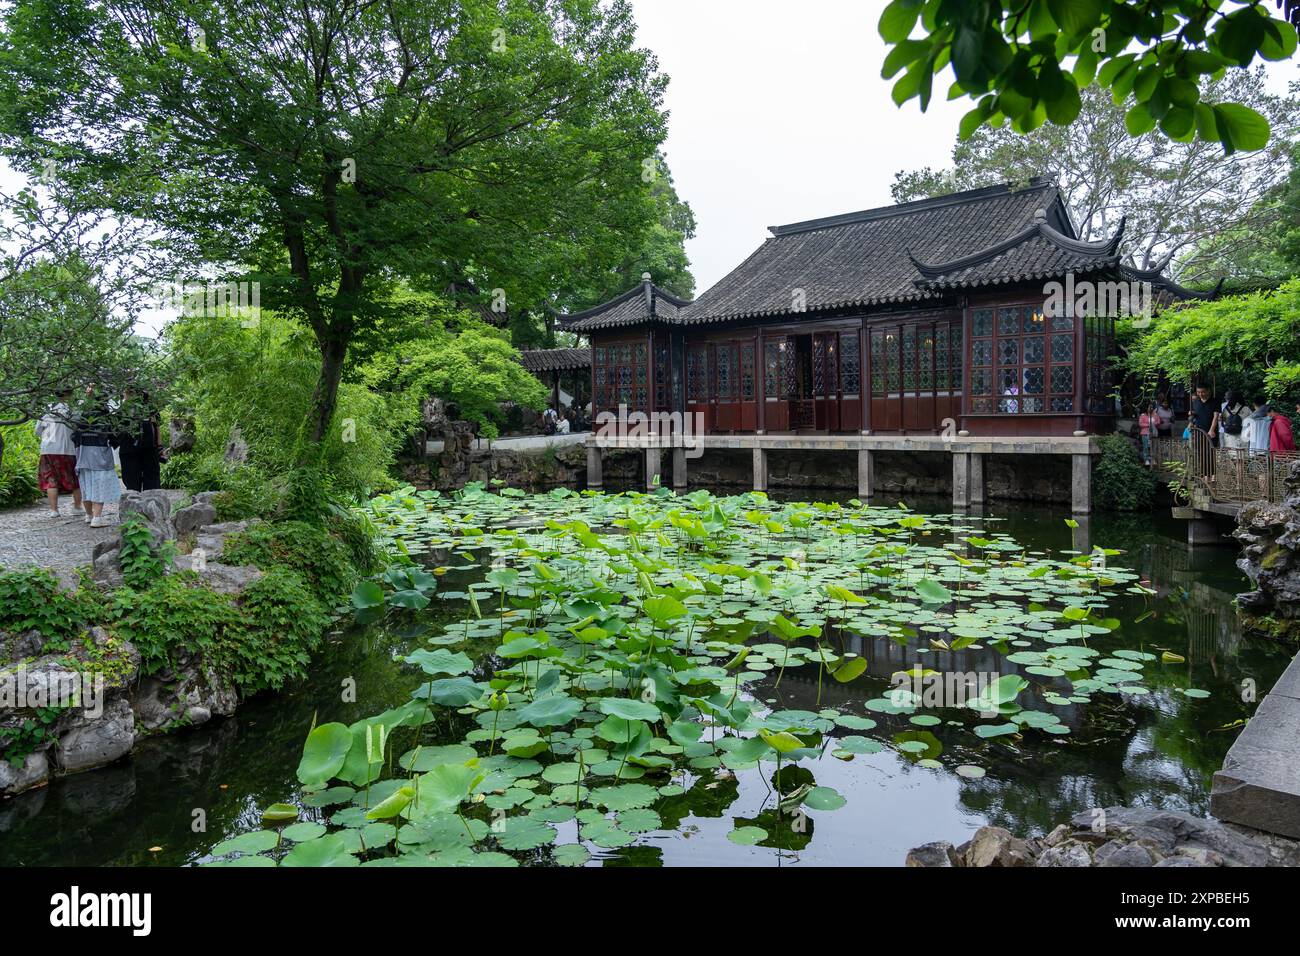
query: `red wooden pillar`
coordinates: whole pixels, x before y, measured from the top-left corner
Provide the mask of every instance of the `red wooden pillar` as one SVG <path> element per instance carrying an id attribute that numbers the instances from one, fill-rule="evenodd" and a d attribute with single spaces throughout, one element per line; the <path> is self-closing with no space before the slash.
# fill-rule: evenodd
<path id="1" fill-rule="evenodd" d="M 870 337 L 866 329 L 866 321 L 864 317 L 857 332 L 859 339 L 859 381 L 858 385 L 861 409 L 860 419 L 861 425 L 859 430 L 863 434 L 869 433 L 872 429 L 870 414 L 870 397 L 869 386 L 871 381 L 870 374 Z"/>

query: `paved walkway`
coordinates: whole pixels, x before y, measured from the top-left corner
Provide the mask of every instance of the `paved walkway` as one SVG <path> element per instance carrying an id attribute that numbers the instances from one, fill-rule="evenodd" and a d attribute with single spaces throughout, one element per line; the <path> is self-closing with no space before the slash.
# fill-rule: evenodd
<path id="1" fill-rule="evenodd" d="M 550 447 L 564 447 L 569 445 L 580 444 L 593 435 L 589 431 L 560 435 L 547 436 L 538 435 L 507 437 L 493 440 L 475 439 L 471 447 L 475 450 L 485 450 L 489 449 L 521 451 L 540 451 Z M 426 454 L 437 454 L 443 452 L 444 444 L 443 440 L 431 440 L 426 443 Z"/>
<path id="2" fill-rule="evenodd" d="M 0 568 L 13 568 L 27 566 L 40 566 L 56 570 L 71 569 L 89 564 L 94 545 L 116 535 L 117 507 L 112 505 L 105 509 L 106 514 L 114 523 L 111 527 L 92 528 L 82 520 L 80 510 L 73 515 L 70 497 L 60 501 L 62 516 L 58 519 L 47 518 L 49 507 L 44 501 L 30 507 L 0 511 Z"/>

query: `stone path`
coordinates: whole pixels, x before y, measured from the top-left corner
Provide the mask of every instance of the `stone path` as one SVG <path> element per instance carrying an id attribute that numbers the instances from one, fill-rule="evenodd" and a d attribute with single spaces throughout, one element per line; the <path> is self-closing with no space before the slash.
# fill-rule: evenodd
<path id="1" fill-rule="evenodd" d="M 79 511 L 74 514 L 70 496 L 60 500 L 61 516 L 58 520 L 46 517 L 49 510 L 46 502 L 27 507 L 0 511 L 0 569 L 38 566 L 60 571 L 89 565 L 93 548 L 98 543 L 114 537 L 117 533 L 117 506 L 105 507 L 105 515 L 114 523 L 109 527 L 92 528 L 84 522 Z M 174 492 L 179 498 L 183 492 Z"/>
<path id="2" fill-rule="evenodd" d="M 485 450 L 490 449 L 520 451 L 540 451 L 550 447 L 558 448 L 581 443 L 591 436 L 591 432 L 579 432 L 566 435 L 555 435 L 551 436 L 539 435 L 509 437 L 492 440 L 475 439 L 471 446 L 472 450 Z M 426 453 L 431 455 L 441 453 L 445 443 L 441 440 L 431 440 L 426 442 Z"/>
<path id="3" fill-rule="evenodd" d="M 70 497 L 60 501 L 62 516 L 58 519 L 47 518 L 49 507 L 44 501 L 30 507 L 0 511 L 0 568 L 9 569 L 28 566 L 39 566 L 57 570 L 67 570 L 89 564 L 94 545 L 116 535 L 117 509 L 111 505 L 104 510 L 113 523 L 112 527 L 92 528 L 83 521 L 80 510 L 73 514 Z"/>

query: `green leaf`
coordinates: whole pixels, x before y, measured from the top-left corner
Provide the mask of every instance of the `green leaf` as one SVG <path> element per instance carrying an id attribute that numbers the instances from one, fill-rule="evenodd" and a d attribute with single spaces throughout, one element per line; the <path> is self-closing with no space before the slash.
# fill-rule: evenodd
<path id="1" fill-rule="evenodd" d="M 867 658 L 857 657 L 846 660 L 831 672 L 835 680 L 841 683 L 848 683 L 865 673 L 868 667 Z"/>
<path id="2" fill-rule="evenodd" d="M 914 27 L 921 11 L 922 4 L 917 0 L 893 0 L 883 11 L 878 23 L 879 33 L 886 42 L 892 44 L 906 40 Z"/>
<path id="3" fill-rule="evenodd" d="M 934 604 L 945 604 L 952 600 L 952 595 L 950 591 L 938 582 L 931 579 L 923 579 L 916 584 L 914 589 L 916 593 L 925 603 Z"/>
<path id="4" fill-rule="evenodd" d="M 437 814 L 455 811 L 484 777 L 475 759 L 464 764 L 445 764 L 437 767 L 417 777 L 416 798 L 404 811 L 414 822 Z"/>
<path id="5" fill-rule="evenodd" d="M 412 786 L 407 785 L 401 787 L 366 813 L 367 819 L 376 820 L 388 820 L 398 816 L 410 803 L 416 794 L 416 789 Z"/>
<path id="6" fill-rule="evenodd" d="M 754 846 L 767 839 L 769 834 L 765 829 L 754 826 L 741 826 L 727 833 L 727 839 L 734 843 L 744 846 Z"/>
<path id="7" fill-rule="evenodd" d="M 297 779 L 308 789 L 319 789 L 341 770 L 352 743 L 352 734 L 348 727 L 341 723 L 326 723 L 318 726 L 311 731 L 304 745 L 302 758 L 297 769 Z"/>
<path id="8" fill-rule="evenodd" d="M 1100 22 L 1102 10 L 1102 0 L 1048 0 L 1048 7 L 1053 19 L 1061 28 L 1062 32 L 1073 38 L 1097 26 Z"/>
<path id="9" fill-rule="evenodd" d="M 462 652 L 452 652 L 445 648 L 439 647 L 432 650 L 418 649 L 405 658 L 407 663 L 416 664 L 426 673 L 431 675 L 446 674 L 456 676 L 473 670 L 473 663 L 467 655 Z"/>
<path id="10" fill-rule="evenodd" d="M 823 786 L 815 786 L 803 797 L 803 804 L 813 810 L 832 811 L 840 808 L 846 805 L 847 801 L 842 795 L 832 788 Z"/>
<path id="11" fill-rule="evenodd" d="M 281 866 L 294 867 L 347 867 L 359 865 L 359 861 L 349 852 L 344 833 L 333 833 L 311 840 L 296 844 L 282 860 Z"/>
<path id="12" fill-rule="evenodd" d="M 645 600 L 642 604 L 642 609 L 657 625 L 662 626 L 687 614 L 687 609 L 681 602 L 669 596 L 660 596 Z"/>
<path id="13" fill-rule="evenodd" d="M 567 724 L 582 710 L 582 702 L 578 699 L 563 695 L 551 695 L 534 701 L 518 712 L 519 721 L 539 727 L 552 727 Z"/>
<path id="14" fill-rule="evenodd" d="M 354 589 L 351 596 L 351 602 L 355 608 L 364 609 L 378 607 L 384 605 L 384 592 L 382 587 L 374 581 L 362 581 Z"/>
<path id="15" fill-rule="evenodd" d="M 661 712 L 656 705 L 639 700 L 628 698 L 607 697 L 600 699 L 597 703 L 597 709 L 603 713 L 623 718 L 628 721 L 641 720 L 656 722 L 661 718 Z"/>
<path id="16" fill-rule="evenodd" d="M 1255 110 L 1240 104 L 1227 103 L 1213 106 L 1213 112 L 1220 139 L 1228 153 L 1239 151 L 1251 151 L 1261 149 L 1267 144 L 1270 132 L 1270 127 L 1267 119 Z"/>

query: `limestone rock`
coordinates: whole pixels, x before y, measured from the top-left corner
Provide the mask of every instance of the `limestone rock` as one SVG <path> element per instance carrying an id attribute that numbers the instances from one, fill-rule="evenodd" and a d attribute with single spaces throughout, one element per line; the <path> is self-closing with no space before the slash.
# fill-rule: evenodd
<path id="1" fill-rule="evenodd" d="M 994 826 L 986 826 L 979 829 L 971 839 L 964 854 L 965 865 L 973 867 L 1009 867 L 1028 866 L 1033 864 L 1033 855 L 1029 844 L 1003 828 Z"/>
<path id="2" fill-rule="evenodd" d="M 12 795 L 41 786 L 49 780 L 49 765 L 46 755 L 42 752 L 35 752 L 28 755 L 22 765 L 16 768 L 7 760 L 0 760 L 0 795 Z"/>
<path id="3" fill-rule="evenodd" d="M 1094 865 L 1101 867 L 1150 867 L 1156 862 L 1156 858 L 1149 849 L 1138 844 L 1113 840 L 1098 848 L 1093 856 Z"/>
<path id="4" fill-rule="evenodd" d="M 0 663 L 7 661 L 19 661 L 39 656 L 45 644 L 45 638 L 38 630 L 34 629 L 10 635 L 0 631 Z"/>
<path id="5" fill-rule="evenodd" d="M 1034 867 L 1088 867 L 1092 865 L 1093 859 L 1086 845 L 1075 841 L 1065 841 L 1049 846 L 1034 862 Z"/>
<path id="6" fill-rule="evenodd" d="M 1284 482 L 1287 493 L 1280 503 L 1257 501 L 1246 504 L 1239 513 L 1238 526 L 1234 534 L 1242 546 L 1242 554 L 1237 563 L 1257 589 L 1239 596 L 1238 601 L 1252 613 L 1284 619 L 1300 619 L 1300 462 L 1294 462 Z"/>
<path id="7" fill-rule="evenodd" d="M 55 759 L 58 766 L 64 773 L 73 773 L 109 764 L 130 752 L 135 741 L 135 722 L 132 710 L 125 700 L 119 699 L 106 706 L 102 717 L 60 737 L 55 748 Z"/>
<path id="8" fill-rule="evenodd" d="M 92 579 L 98 583 L 110 588 L 120 587 L 125 581 L 121 566 L 121 554 L 120 539 L 110 539 L 96 544 L 92 552 Z"/>
<path id="9" fill-rule="evenodd" d="M 224 459 L 227 464 L 238 465 L 246 463 L 249 452 L 247 441 L 243 438 L 242 433 L 238 425 L 232 425 L 224 453 Z"/>
<path id="10" fill-rule="evenodd" d="M 952 844 L 944 841 L 938 841 L 921 845 L 909 851 L 907 855 L 905 865 L 909 867 L 923 867 L 927 868 L 942 867 L 952 867 L 956 865 L 956 853 Z"/>
<path id="11" fill-rule="evenodd" d="M 173 513 L 172 520 L 176 536 L 183 536 L 197 531 L 201 528 L 215 522 L 216 512 L 214 506 L 207 502 L 196 502 Z"/>
<path id="12" fill-rule="evenodd" d="M 262 577 L 264 572 L 253 566 L 241 566 L 224 564 L 206 559 L 199 561 L 196 553 L 185 555 L 176 555 L 173 560 L 173 568 L 177 571 L 193 571 L 198 575 L 200 584 L 220 593 L 237 594 Z"/>
<path id="13" fill-rule="evenodd" d="M 1062 843 L 1069 837 L 1071 830 L 1068 824 L 1060 824 L 1043 839 L 1046 847 L 1054 847 Z"/>
<path id="14" fill-rule="evenodd" d="M 142 492 L 124 491 L 119 504 L 120 519 L 124 521 L 133 516 L 138 517 L 150 531 L 151 547 L 156 548 L 163 542 L 175 538 L 175 533 L 171 521 L 171 498 L 166 490 L 153 489 Z"/>
<path id="15" fill-rule="evenodd" d="M 141 679 L 132 703 L 141 733 L 152 733 L 182 724 L 197 726 L 207 722 L 215 714 L 227 715 L 233 713 L 239 700 L 235 688 L 202 660 L 201 655 L 183 653 L 175 666 L 166 669 L 159 674 Z"/>
<path id="16" fill-rule="evenodd" d="M 1265 866 L 1270 864 L 1270 853 L 1265 847 L 1218 821 L 1182 812 L 1139 808 L 1114 807 L 1105 809 L 1105 835 L 1110 841 L 1117 838 L 1129 843 L 1139 843 L 1161 856 L 1171 856 L 1187 848 L 1202 848 L 1213 851 L 1229 866 Z M 1076 829 L 1091 832 L 1093 816 L 1089 811 L 1075 815 L 1071 821 Z"/>
<path id="17" fill-rule="evenodd" d="M 193 449 L 196 442 L 195 425 L 193 419 L 177 417 L 170 420 L 168 428 L 169 434 L 168 457 L 187 452 Z"/>

